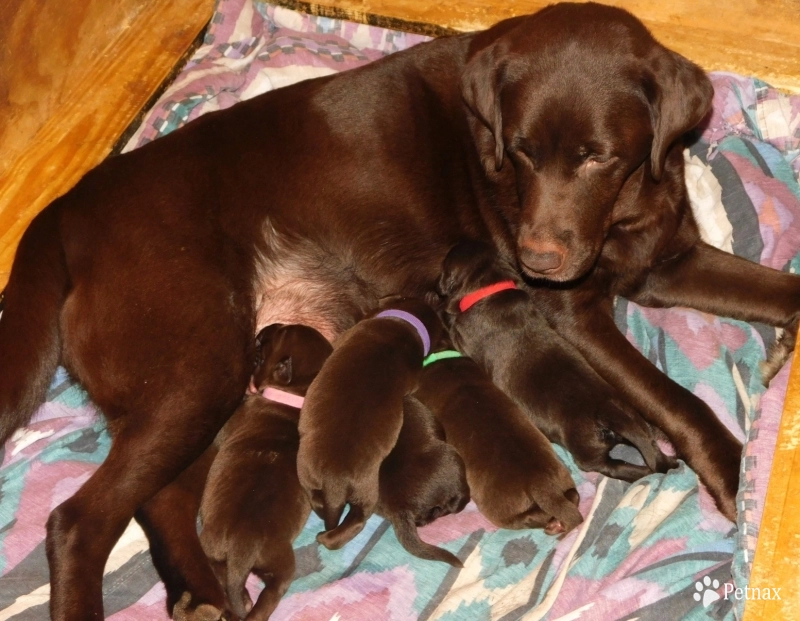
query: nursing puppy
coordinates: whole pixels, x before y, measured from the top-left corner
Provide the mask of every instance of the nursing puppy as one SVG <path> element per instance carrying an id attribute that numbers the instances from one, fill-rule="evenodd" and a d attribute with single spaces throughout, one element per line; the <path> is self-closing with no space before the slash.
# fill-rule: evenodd
<path id="1" fill-rule="evenodd" d="M 338 549 L 357 534 L 374 511 L 379 499 L 379 472 L 381 464 L 395 446 L 402 426 L 404 397 L 414 390 L 431 341 L 439 338 L 442 328 L 439 318 L 425 302 L 415 299 L 394 299 L 390 309 L 363 320 L 337 340 L 332 355 L 309 389 L 299 422 L 300 444 L 298 455 L 298 473 L 301 484 L 309 495 L 312 508 L 324 520 L 326 531 L 318 535 L 318 541 L 330 549 Z M 416 319 L 417 326 L 404 319 L 380 315 L 394 310 Z M 339 524 L 344 508 L 349 502 L 350 508 L 344 520 Z"/>
<path id="2" fill-rule="evenodd" d="M 454 447 L 444 441 L 431 412 L 414 397 L 406 397 L 403 401 L 403 423 L 395 446 L 380 466 L 379 478 L 380 482 L 379 498 L 376 513 L 389 520 L 401 545 L 414 556 L 425 559 L 442 561 L 456 567 L 463 567 L 461 561 L 452 553 L 422 541 L 415 527 L 427 525 L 442 516 L 461 511 L 470 500 L 470 490 L 467 484 L 464 462 Z"/>
<path id="3" fill-rule="evenodd" d="M 550 535 L 568 532 L 583 521 L 577 507 L 579 496 L 569 472 L 553 451 L 552 445 L 508 396 L 500 390 L 474 361 L 467 357 L 458 357 L 434 362 L 424 368 L 415 397 L 428 406 L 442 426 L 448 443 L 453 445 L 464 459 L 467 479 L 472 497 L 483 514 L 496 526 L 509 529 L 542 528 Z M 444 337 L 435 349 L 439 351 L 453 349 L 449 339 Z"/>
<path id="4" fill-rule="evenodd" d="M 499 260 L 487 244 L 467 242 L 455 246 L 445 258 L 438 289 L 447 299 L 445 318 L 456 346 L 486 369 L 496 384 L 517 402 L 547 438 L 569 450 L 582 470 L 599 472 L 609 477 L 633 481 L 654 472 L 665 472 L 676 464 L 658 448 L 654 431 L 640 416 L 620 400 L 614 390 L 591 368 L 574 348 L 554 332 L 539 313 L 527 292 L 516 289 L 514 269 Z M 611 448 L 621 443 L 630 444 L 639 450 L 646 465 L 636 465 L 610 457 Z M 511 355 L 517 343 L 529 343 L 526 351 Z M 492 290 L 485 288 L 503 282 L 506 289 L 484 295 Z"/>
<path id="5" fill-rule="evenodd" d="M 304 526 L 311 508 L 297 478 L 296 459 L 299 438 L 297 426 L 302 395 L 332 350 L 331 345 L 314 329 L 305 326 L 276 324 L 263 329 L 257 337 L 258 362 L 251 385 L 266 395 L 249 395 L 218 434 L 219 452 L 211 467 L 201 506 L 202 531 L 200 537 L 201 544 L 218 578 L 225 588 L 232 609 L 240 618 L 261 621 L 269 618 L 294 577 L 295 561 L 292 543 Z M 254 606 L 244 586 L 251 570 L 264 581 L 265 586 Z"/>

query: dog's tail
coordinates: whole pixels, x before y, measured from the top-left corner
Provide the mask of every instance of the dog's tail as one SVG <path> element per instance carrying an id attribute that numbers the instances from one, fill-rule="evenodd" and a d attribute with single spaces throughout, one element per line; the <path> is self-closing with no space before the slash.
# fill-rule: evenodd
<path id="1" fill-rule="evenodd" d="M 64 251 L 59 231 L 59 211 L 56 205 L 52 205 L 36 216 L 23 236 L 15 256 L 9 281 L 5 290 L 3 311 L 0 317 L 0 447 L 19 428 L 28 423 L 36 408 L 44 402 L 49 384 L 59 362 L 61 348 L 59 317 L 69 286 L 69 279 Z"/>
<path id="2" fill-rule="evenodd" d="M 398 540 L 405 550 L 414 556 L 428 560 L 445 562 L 456 568 L 463 568 L 463 564 L 455 555 L 448 551 L 425 542 L 421 540 L 413 519 L 409 514 L 392 516 L 390 520 Z"/>

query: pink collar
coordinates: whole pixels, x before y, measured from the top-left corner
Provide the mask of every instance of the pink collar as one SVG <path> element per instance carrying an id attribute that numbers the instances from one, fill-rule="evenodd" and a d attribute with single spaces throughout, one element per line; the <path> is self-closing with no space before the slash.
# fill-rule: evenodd
<path id="1" fill-rule="evenodd" d="M 517 289 L 516 283 L 511 280 L 506 280 L 483 287 L 464 296 L 459 303 L 459 308 L 462 313 L 465 312 L 480 300 L 493 294 L 504 290 Z"/>
<path id="2" fill-rule="evenodd" d="M 304 401 L 304 397 L 270 387 L 266 387 L 262 393 L 262 396 L 268 400 L 293 407 L 298 409 L 302 408 Z"/>

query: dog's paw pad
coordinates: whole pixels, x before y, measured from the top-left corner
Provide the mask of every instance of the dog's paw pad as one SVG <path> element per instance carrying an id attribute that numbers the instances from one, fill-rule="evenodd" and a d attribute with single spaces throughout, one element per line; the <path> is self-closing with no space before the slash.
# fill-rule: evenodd
<path id="1" fill-rule="evenodd" d="M 696 592 L 692 595 L 694 600 L 702 603 L 703 607 L 706 607 L 720 599 L 720 595 L 715 591 L 721 586 L 717 579 L 712 579 L 707 576 L 705 576 L 702 581 L 697 581 L 694 586 Z"/>
<path id="2" fill-rule="evenodd" d="M 173 617 L 174 621 L 225 621 L 226 617 L 223 611 L 210 604 L 201 604 L 195 608 L 190 608 L 191 596 L 190 592 L 184 592 L 180 599 L 173 608 Z"/>
<path id="3" fill-rule="evenodd" d="M 565 532 L 565 527 L 559 520 L 555 518 L 551 518 L 546 525 L 544 529 L 546 534 L 551 535 L 557 535 Z"/>

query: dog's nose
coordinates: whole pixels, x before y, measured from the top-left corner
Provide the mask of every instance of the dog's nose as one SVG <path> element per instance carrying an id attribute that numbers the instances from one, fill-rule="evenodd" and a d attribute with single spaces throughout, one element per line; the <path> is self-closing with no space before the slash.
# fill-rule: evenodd
<path id="1" fill-rule="evenodd" d="M 566 254 L 566 248 L 560 244 L 553 242 L 546 241 L 542 242 L 527 242 L 520 245 L 520 261 L 526 268 L 535 273 L 544 274 L 549 274 L 558 270 L 564 262 Z"/>

